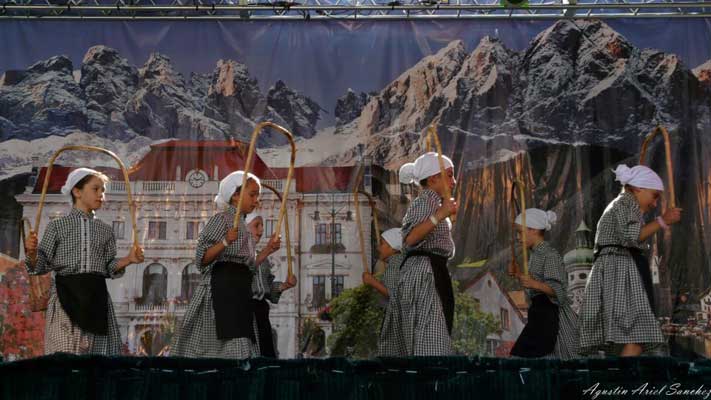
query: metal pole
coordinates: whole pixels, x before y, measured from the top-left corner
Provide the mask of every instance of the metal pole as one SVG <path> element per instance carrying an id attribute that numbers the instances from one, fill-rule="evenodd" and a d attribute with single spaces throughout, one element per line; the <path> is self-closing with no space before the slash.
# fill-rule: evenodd
<path id="1" fill-rule="evenodd" d="M 332 194 L 332 206 L 331 215 L 332 219 L 331 224 L 331 254 L 332 258 L 331 279 L 331 300 L 335 299 L 335 217 L 336 213 L 335 206 L 335 195 Z"/>

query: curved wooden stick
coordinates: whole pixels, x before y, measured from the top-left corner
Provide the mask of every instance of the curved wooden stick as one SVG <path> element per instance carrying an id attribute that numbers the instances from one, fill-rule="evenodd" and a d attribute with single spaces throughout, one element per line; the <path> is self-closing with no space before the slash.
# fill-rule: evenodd
<path id="1" fill-rule="evenodd" d="M 442 156 L 443 156 L 442 146 L 436 131 L 435 125 L 433 124 L 428 127 L 426 139 L 426 152 L 432 151 L 431 150 L 433 140 L 437 151 L 441 177 L 443 181 L 445 198 L 450 199 L 452 195 L 450 188 L 448 184 L 447 173 L 444 164 Z M 456 214 L 454 214 L 449 217 L 452 223 L 456 222 Z"/>
<path id="2" fill-rule="evenodd" d="M 651 140 L 655 138 L 657 134 L 661 133 L 664 139 L 667 171 L 668 179 L 668 187 L 669 203 L 671 208 L 676 208 L 675 190 L 673 172 L 673 167 L 671 157 L 671 146 L 669 132 L 662 126 L 658 124 L 647 136 L 642 144 L 639 164 L 644 165 L 648 146 Z"/>
<path id="3" fill-rule="evenodd" d="M 282 223 L 286 213 L 286 204 L 294 171 L 296 148 L 293 136 L 287 129 L 271 122 L 265 121 L 256 125 L 253 131 L 249 147 L 247 158 L 244 169 L 245 175 L 250 172 L 253 164 L 257 138 L 261 131 L 266 127 L 271 127 L 285 136 L 289 140 L 291 147 L 291 153 L 290 166 L 288 172 L 286 184 L 283 194 L 279 215 L 275 232 L 280 232 Z M 237 231 L 239 228 L 239 220 L 244 191 L 240 190 L 233 226 Z M 291 263 L 290 257 L 287 262 Z"/>
<path id="4" fill-rule="evenodd" d="M 284 224 L 285 236 L 287 257 L 288 273 L 287 277 L 293 276 L 292 263 L 292 256 L 290 242 L 290 234 L 289 221 L 288 214 L 285 215 Z M 280 202 L 283 201 L 283 196 L 275 188 L 268 184 L 262 182 L 262 186 L 270 190 L 276 195 Z"/>
<path id="5" fill-rule="evenodd" d="M 24 246 L 26 242 L 26 238 L 25 233 L 28 232 L 33 232 L 33 229 L 30 221 L 27 217 L 23 217 L 20 222 L 20 226 L 19 227 L 20 231 L 20 235 L 23 246 Z"/>
<path id="6" fill-rule="evenodd" d="M 131 217 L 133 246 L 138 248 L 137 228 L 135 204 L 132 196 L 128 171 L 124 164 L 116 154 L 108 150 L 99 147 L 80 145 L 71 145 L 60 148 L 50 159 L 46 171 L 37 213 L 35 220 L 35 228 L 39 229 L 40 222 L 51 174 L 55 160 L 62 152 L 72 150 L 78 150 L 99 152 L 110 156 L 116 161 L 122 171 L 124 178 Z"/>
<path id="7" fill-rule="evenodd" d="M 372 212 L 374 221 L 376 240 L 376 245 L 380 245 L 381 239 L 376 207 L 374 198 L 368 193 L 359 189 L 362 178 L 363 171 L 361 170 L 357 178 L 353 193 L 354 209 L 355 207 L 357 225 L 361 250 L 361 254 L 364 272 L 368 272 L 368 263 L 365 248 L 365 241 L 362 224 L 359 199 L 359 194 L 365 195 L 368 199 Z"/>
<path id="8" fill-rule="evenodd" d="M 520 179 L 514 179 L 511 190 L 511 221 L 512 226 L 511 249 L 511 255 L 512 259 L 509 268 L 509 273 L 514 276 L 519 273 L 515 250 L 516 244 L 516 233 L 517 227 L 515 221 L 517 214 L 515 197 L 517 187 L 519 190 L 519 195 L 521 199 L 521 205 L 522 223 L 521 230 L 523 246 L 522 245 L 524 274 L 528 276 L 528 250 L 526 244 L 526 208 L 525 185 Z"/>

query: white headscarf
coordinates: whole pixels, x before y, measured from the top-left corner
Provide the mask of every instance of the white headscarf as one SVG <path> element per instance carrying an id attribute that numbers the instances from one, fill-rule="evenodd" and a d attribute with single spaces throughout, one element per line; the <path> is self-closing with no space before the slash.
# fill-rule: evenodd
<path id="1" fill-rule="evenodd" d="M 221 180 L 219 187 L 218 194 L 214 199 L 215 203 L 221 208 L 226 208 L 229 206 L 232 195 L 243 185 L 244 175 L 244 171 L 236 171 L 231 173 Z M 250 172 L 246 178 L 255 180 L 261 192 L 261 184 L 259 178 Z"/>
<path id="2" fill-rule="evenodd" d="M 258 218 L 262 218 L 255 210 L 254 212 L 247 214 L 245 220 L 245 224 L 248 225 L 256 219 Z"/>
<path id="3" fill-rule="evenodd" d="M 71 191 L 76 185 L 80 181 L 88 175 L 100 176 L 104 175 L 100 172 L 92 169 L 86 168 L 77 168 L 69 174 L 65 183 L 60 190 L 62 194 L 69 197 L 70 204 L 73 204 Z"/>
<path id="4" fill-rule="evenodd" d="M 400 183 L 405 184 L 409 184 L 416 183 L 414 173 L 415 163 L 407 163 L 402 165 L 400 169 L 398 174 Z"/>
<path id="5" fill-rule="evenodd" d="M 417 158 L 414 163 L 414 169 L 413 171 L 414 179 L 418 182 L 435 175 L 441 172 L 438 159 L 438 153 L 434 152 L 428 152 Z M 453 167 L 452 161 L 448 157 L 443 155 L 442 158 L 445 170 Z"/>
<path id="6" fill-rule="evenodd" d="M 390 246 L 392 248 L 397 251 L 402 251 L 402 246 L 403 240 L 402 235 L 401 228 L 394 228 L 384 231 L 381 236 Z"/>
<path id="7" fill-rule="evenodd" d="M 546 211 L 535 208 L 526 209 L 526 226 L 529 228 L 548 231 L 557 220 L 557 216 L 555 212 L 551 211 Z M 519 214 L 514 221 L 518 225 L 522 225 L 522 214 Z"/>
<path id="8" fill-rule="evenodd" d="M 614 172 L 616 175 L 616 181 L 619 181 L 623 185 L 630 185 L 639 188 L 650 189 L 662 191 L 664 190 L 664 185 L 660 177 L 650 168 L 642 165 L 638 165 L 631 168 L 623 164 L 618 166 Z"/>

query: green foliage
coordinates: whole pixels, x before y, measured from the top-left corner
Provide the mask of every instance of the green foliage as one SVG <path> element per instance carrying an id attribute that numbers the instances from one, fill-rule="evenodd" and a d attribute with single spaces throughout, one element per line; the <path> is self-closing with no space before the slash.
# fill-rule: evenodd
<path id="1" fill-rule="evenodd" d="M 456 354 L 463 355 L 480 355 L 486 353 L 486 338 L 488 334 L 496 332 L 500 325 L 498 319 L 491 314 L 480 311 L 479 306 L 473 298 L 467 294 L 458 290 L 459 283 L 453 279 L 453 286 L 455 297 L 455 311 L 452 337 L 454 350 Z"/>
<path id="2" fill-rule="evenodd" d="M 307 318 L 302 321 L 300 338 L 299 341 L 301 353 L 309 357 L 319 357 L 324 356 L 325 344 L 325 334 L 323 330 L 316 321 L 314 318 Z"/>
<path id="3" fill-rule="evenodd" d="M 366 285 L 361 285 L 355 288 L 345 290 L 331 302 L 331 315 L 333 319 L 333 332 L 328 340 L 331 356 L 344 356 L 358 358 L 368 358 L 377 356 L 377 346 L 380 329 L 384 315 L 384 310 L 379 304 L 381 297 L 374 289 Z"/>
<path id="4" fill-rule="evenodd" d="M 331 303 L 331 309 L 333 320 L 333 332 L 328 341 L 332 356 L 342 356 L 358 358 L 368 358 L 377 356 L 377 345 L 380 328 L 385 311 L 379 306 L 380 295 L 373 289 L 365 284 L 358 287 L 346 290 Z M 485 354 L 486 350 L 486 335 L 497 331 L 499 327 L 499 322 L 492 314 L 481 312 L 478 305 L 472 297 L 458 290 L 458 281 L 453 281 L 455 297 L 455 311 L 453 333 L 453 344 L 456 354 L 467 355 Z"/>

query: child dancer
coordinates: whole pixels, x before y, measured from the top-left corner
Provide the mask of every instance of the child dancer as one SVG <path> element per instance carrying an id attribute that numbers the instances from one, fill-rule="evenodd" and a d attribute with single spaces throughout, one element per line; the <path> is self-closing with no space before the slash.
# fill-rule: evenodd
<path id="1" fill-rule="evenodd" d="M 257 269 L 256 276 L 252 283 L 253 297 L 253 302 L 258 330 L 259 336 L 259 350 L 261 356 L 266 357 L 277 358 L 276 346 L 269 318 L 270 307 L 266 300 L 277 305 L 281 295 L 284 291 L 294 287 L 297 283 L 295 275 L 288 276 L 286 282 L 275 281 L 275 277 L 271 272 L 271 266 L 266 256 L 278 249 L 269 248 L 270 245 L 273 246 L 278 242 L 271 241 L 258 257 L 256 261 Z M 247 227 L 254 238 L 255 243 L 259 243 L 264 231 L 263 218 L 254 212 L 247 215 L 246 220 Z"/>
<path id="2" fill-rule="evenodd" d="M 109 181 L 103 173 L 87 168 L 80 168 L 71 172 L 61 190 L 73 206 L 69 214 L 49 222 L 38 249 L 37 234 L 31 233 L 25 248 L 27 269 L 30 274 L 39 275 L 51 272 L 53 276 L 46 318 L 45 341 L 45 354 L 60 352 L 85 354 L 120 355 L 122 342 L 112 302 L 106 286 L 105 279 L 122 277 L 128 264 L 144 262 L 143 251 L 140 247 L 134 247 L 126 257 L 116 259 L 116 241 L 112 227 L 96 218 L 94 212 L 101 207 L 104 201 L 105 184 Z"/>
<path id="3" fill-rule="evenodd" d="M 202 280 L 191 300 L 174 347 L 176 356 L 193 357 L 215 357 L 240 359 L 258 355 L 258 335 L 252 300 L 252 284 L 255 268 L 255 240 L 246 228 L 243 215 L 239 221 L 239 230 L 232 227 L 240 194 L 243 191 L 242 207 L 245 214 L 253 211 L 258 206 L 261 187 L 259 179 L 252 174 L 237 171 L 230 174 L 221 181 L 215 203 L 224 210 L 212 217 L 200 233 L 196 251 L 196 263 L 202 274 Z M 280 247 L 277 239 L 272 241 L 268 247 L 272 249 Z"/>
<path id="4" fill-rule="evenodd" d="M 595 242 L 595 257 L 591 274 L 586 286 L 579 317 L 580 329 L 580 354 L 593 354 L 600 351 L 623 356 L 636 356 L 660 347 L 665 341 L 654 313 L 653 287 L 647 258 L 642 254 L 643 243 L 656 232 L 678 222 L 681 217 L 681 208 L 670 208 L 650 223 L 643 224 L 642 215 L 656 208 L 658 200 L 664 188 L 662 181 L 658 175 L 648 167 L 639 165 L 632 168 L 620 164 L 615 171 L 616 178 L 623 186 L 622 192 L 607 207 L 598 223 Z"/>
<path id="5" fill-rule="evenodd" d="M 382 282 L 373 277 L 371 273 L 363 272 L 363 282 L 375 289 L 388 300 L 382 325 L 378 345 L 378 354 L 382 357 L 402 357 L 406 356 L 401 330 L 397 318 L 397 309 L 395 305 L 396 291 L 403 257 L 401 253 L 402 245 L 402 233 L 400 228 L 395 228 L 385 231 L 382 235 L 382 240 L 378 248 L 379 259 L 387 263 Z"/>
<path id="6" fill-rule="evenodd" d="M 532 208 L 526 210 L 526 243 L 522 244 L 531 249 L 529 261 L 528 276 L 521 274 L 519 278 L 529 300 L 528 321 L 512 350 L 511 355 L 522 357 L 553 357 L 566 360 L 577 357 L 577 317 L 571 307 L 567 292 L 567 274 L 561 256 L 544 238 L 545 232 L 551 229 L 557 218 L 554 212 Z M 515 220 L 517 227 L 522 230 L 522 217 L 520 214 Z M 518 237 L 522 236 L 519 230 Z"/>
<path id="7" fill-rule="evenodd" d="M 443 198 L 447 186 L 452 189 L 456 182 L 453 176 L 453 164 L 449 158 L 442 156 L 446 172 L 446 178 L 442 179 L 437 153 L 429 152 L 415 160 L 412 175 L 423 189 L 409 207 L 404 218 L 402 228 L 404 259 L 400 269 L 400 277 L 396 294 L 406 352 L 407 356 L 448 355 L 453 352 L 451 335 L 454 312 L 454 298 L 451 280 L 447 267 L 447 260 L 454 255 L 454 244 L 451 234 L 451 222 L 448 217 L 457 212 L 457 205 L 453 198 Z"/>

